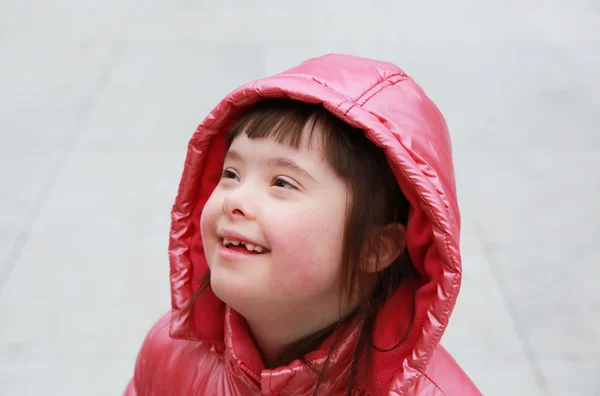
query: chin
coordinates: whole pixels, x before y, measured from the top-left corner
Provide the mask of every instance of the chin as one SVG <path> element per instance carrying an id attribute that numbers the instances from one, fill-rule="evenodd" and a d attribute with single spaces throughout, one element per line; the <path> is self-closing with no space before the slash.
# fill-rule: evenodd
<path id="1" fill-rule="evenodd" d="M 239 278 L 217 265 L 211 269 L 211 288 L 214 294 L 223 302 L 242 314 L 250 307 L 256 305 L 256 295 L 249 284 L 248 280 Z"/>

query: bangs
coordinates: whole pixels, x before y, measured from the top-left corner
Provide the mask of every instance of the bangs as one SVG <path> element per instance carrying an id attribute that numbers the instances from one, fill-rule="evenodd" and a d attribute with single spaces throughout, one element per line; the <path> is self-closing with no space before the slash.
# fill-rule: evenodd
<path id="1" fill-rule="evenodd" d="M 324 153 L 325 157 L 331 158 L 330 154 L 334 146 L 345 145 L 345 139 L 340 132 L 347 125 L 329 112 L 323 106 L 290 100 L 278 99 L 268 99 L 260 102 L 245 112 L 228 133 L 227 138 L 227 145 L 230 146 L 234 139 L 242 133 L 251 139 L 269 139 L 283 145 L 298 149 L 305 144 L 310 148 L 315 143 L 314 139 L 318 138 Z"/>

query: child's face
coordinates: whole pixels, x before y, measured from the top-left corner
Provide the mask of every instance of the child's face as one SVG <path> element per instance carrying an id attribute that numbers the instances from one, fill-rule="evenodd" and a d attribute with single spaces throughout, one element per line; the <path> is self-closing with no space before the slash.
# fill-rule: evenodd
<path id="1" fill-rule="evenodd" d="M 322 157 L 322 151 L 317 139 L 310 145 L 304 142 L 298 150 L 269 139 L 250 139 L 242 132 L 233 142 L 225 159 L 222 178 L 203 209 L 201 220 L 202 239 L 206 258 L 211 271 L 211 287 L 219 298 L 246 317 L 301 314 L 303 309 L 319 312 L 336 312 L 339 305 L 342 249 L 348 189 L 345 183 Z M 260 246 L 252 251 L 248 251 L 248 244 Z M 224 238 L 232 242 L 224 246 Z M 235 243 L 246 242 L 246 247 Z"/>

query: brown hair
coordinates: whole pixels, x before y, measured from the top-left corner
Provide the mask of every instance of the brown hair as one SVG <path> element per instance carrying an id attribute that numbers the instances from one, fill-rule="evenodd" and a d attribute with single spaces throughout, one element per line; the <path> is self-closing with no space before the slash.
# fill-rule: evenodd
<path id="1" fill-rule="evenodd" d="M 382 150 L 375 146 L 360 129 L 354 128 L 333 115 L 321 105 L 282 99 L 268 99 L 260 102 L 246 111 L 230 130 L 227 136 L 228 147 L 237 136 L 244 132 L 250 139 L 269 138 L 298 149 L 305 137 L 309 143 L 315 134 L 320 138 L 325 158 L 332 168 L 347 184 L 349 191 L 343 246 L 342 285 L 342 301 L 348 301 L 356 291 L 360 297 L 359 306 L 350 317 L 294 342 L 282 350 L 272 367 L 286 365 L 299 358 L 318 376 L 313 393 L 318 394 L 319 386 L 327 377 L 328 364 L 341 336 L 333 342 L 326 361 L 321 370 L 314 368 L 305 358 L 306 354 L 318 348 L 324 340 L 340 329 L 348 326 L 352 318 L 359 318 L 359 335 L 351 357 L 348 388 L 350 392 L 355 385 L 359 375 L 368 375 L 367 371 L 359 373 L 359 361 L 363 358 L 370 362 L 372 349 L 381 350 L 373 343 L 373 330 L 377 312 L 403 281 L 417 274 L 405 250 L 389 267 L 371 276 L 365 276 L 363 270 L 368 257 L 378 257 L 380 231 L 385 225 L 393 223 L 407 224 L 409 205 L 400 188 Z M 207 269 L 200 286 L 187 307 L 191 308 L 198 297 L 210 284 L 210 273 Z M 398 343 L 388 350 L 396 348 L 408 335 L 412 323 L 407 332 L 400 336 Z M 414 299 L 411 324 L 414 319 Z"/>

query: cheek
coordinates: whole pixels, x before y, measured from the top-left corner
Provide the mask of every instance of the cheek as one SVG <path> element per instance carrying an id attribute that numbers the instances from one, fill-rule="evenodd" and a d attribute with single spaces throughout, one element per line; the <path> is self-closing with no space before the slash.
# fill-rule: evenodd
<path id="1" fill-rule="evenodd" d="M 202 238 L 202 242 L 205 250 L 211 250 L 211 238 L 215 232 L 216 222 L 222 210 L 219 198 L 218 193 L 214 192 L 207 201 L 202 211 L 200 219 L 200 229 Z"/>
<path id="2" fill-rule="evenodd" d="M 333 282 L 338 282 L 341 265 L 343 229 L 343 215 L 332 216 L 321 210 L 308 210 L 301 213 L 293 213 L 285 214 L 281 212 L 264 226 L 272 247 L 275 252 L 275 280 L 282 287 L 301 288 L 305 291 L 313 290 L 331 286 Z"/>

